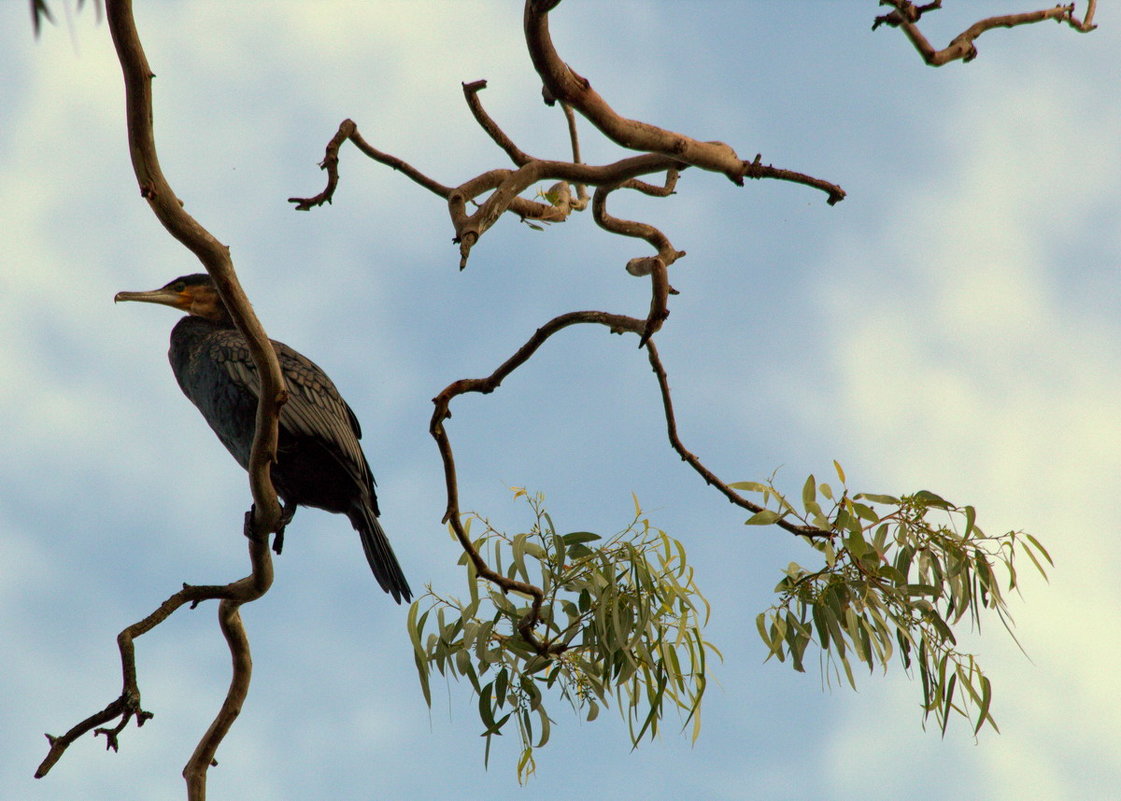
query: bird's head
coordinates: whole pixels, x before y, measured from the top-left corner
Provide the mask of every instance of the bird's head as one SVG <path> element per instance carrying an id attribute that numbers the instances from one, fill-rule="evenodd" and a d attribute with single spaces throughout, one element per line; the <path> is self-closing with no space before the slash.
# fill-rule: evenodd
<path id="1" fill-rule="evenodd" d="M 159 289 L 139 292 L 129 291 L 117 292 L 113 302 L 132 301 L 154 303 L 173 307 L 193 315 L 218 322 L 230 321 L 230 316 L 208 274 L 192 274 L 175 279 Z"/>

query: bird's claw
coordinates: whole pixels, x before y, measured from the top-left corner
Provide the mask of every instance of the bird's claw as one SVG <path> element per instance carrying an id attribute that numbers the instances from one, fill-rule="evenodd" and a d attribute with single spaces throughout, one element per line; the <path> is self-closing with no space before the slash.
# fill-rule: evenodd
<path id="1" fill-rule="evenodd" d="M 293 518 L 296 510 L 296 503 L 283 505 L 275 536 L 273 543 L 273 550 L 277 555 L 281 554 L 284 540 L 284 533 L 287 526 Z"/>
<path id="2" fill-rule="evenodd" d="M 273 551 L 277 554 L 281 554 L 283 546 L 285 529 L 294 517 L 297 504 L 287 504 L 282 506 L 280 518 L 279 518 L 272 547 Z M 254 541 L 259 541 L 254 527 L 255 505 L 254 503 L 245 514 L 243 529 L 244 537 Z M 264 537 L 267 542 L 267 532 Z"/>

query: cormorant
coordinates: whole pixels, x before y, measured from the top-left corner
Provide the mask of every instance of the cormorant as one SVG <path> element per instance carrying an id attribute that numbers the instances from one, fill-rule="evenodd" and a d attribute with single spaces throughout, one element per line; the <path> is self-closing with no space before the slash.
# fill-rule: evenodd
<path id="1" fill-rule="evenodd" d="M 359 442 L 361 432 L 358 420 L 325 372 L 309 359 L 281 342 L 272 341 L 288 388 L 288 400 L 280 410 L 277 460 L 270 470 L 274 486 L 284 503 L 281 527 L 273 547 L 280 553 L 284 527 L 300 504 L 346 515 L 359 533 L 367 559 L 380 586 L 398 602 L 411 600 L 411 591 L 378 519 L 379 513 L 372 474 Z M 151 292 L 118 292 L 114 301 L 137 301 L 167 305 L 189 313 L 172 328 L 169 358 L 177 383 L 202 414 L 221 441 L 242 467 L 247 469 L 255 428 L 255 418 L 260 382 L 245 339 L 236 327 L 208 274 L 184 275 Z"/>

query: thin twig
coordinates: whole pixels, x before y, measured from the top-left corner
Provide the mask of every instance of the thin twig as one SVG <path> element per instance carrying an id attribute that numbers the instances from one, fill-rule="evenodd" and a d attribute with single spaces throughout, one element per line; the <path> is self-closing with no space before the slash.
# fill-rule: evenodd
<path id="1" fill-rule="evenodd" d="M 326 147 L 325 156 L 319 167 L 328 173 L 327 185 L 323 191 L 313 197 L 305 198 L 294 197 L 288 198 L 288 202 L 295 204 L 296 210 L 304 211 L 331 202 L 339 180 L 338 168 L 339 150 L 343 142 L 348 140 L 352 141 L 359 150 L 372 159 L 403 173 L 412 180 L 435 194 L 446 198 L 452 190 L 427 176 L 403 160 L 374 148 L 360 134 L 355 123 L 350 119 L 344 119 Z"/>
<path id="2" fill-rule="evenodd" d="M 578 131 L 576 125 L 575 114 L 570 104 L 561 102 L 561 107 L 566 118 L 569 134 L 573 163 L 579 164 L 582 163 Z M 573 202 L 573 208 L 578 211 L 582 211 L 586 207 L 589 200 L 586 185 L 582 183 L 576 183 L 577 200 Z"/>
<path id="3" fill-rule="evenodd" d="M 463 92 L 468 105 L 476 121 L 498 146 L 504 150 L 515 165 L 522 166 L 535 159 L 522 151 L 517 146 L 485 110 L 478 96 L 479 92 L 487 87 L 487 80 L 479 80 L 469 83 L 463 83 Z"/>
<path id="4" fill-rule="evenodd" d="M 684 446 L 677 433 L 677 426 L 670 391 L 668 376 L 665 370 L 654 342 L 650 341 L 646 345 L 647 356 L 659 384 L 666 421 L 668 438 L 675 451 L 705 480 L 706 484 L 713 486 L 724 495 L 734 504 L 754 513 L 762 512 L 765 508 L 745 498 L 721 480 Z M 835 536 L 833 532 L 806 525 L 799 525 L 782 518 L 774 524 L 794 534 L 809 537 L 831 539 Z"/>

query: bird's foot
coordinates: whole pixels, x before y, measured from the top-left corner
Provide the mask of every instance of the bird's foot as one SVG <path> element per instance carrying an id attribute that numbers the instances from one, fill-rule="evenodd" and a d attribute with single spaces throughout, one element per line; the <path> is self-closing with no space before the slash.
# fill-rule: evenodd
<path id="1" fill-rule="evenodd" d="M 296 510 L 296 504 L 287 504 L 282 506 L 281 513 L 277 526 L 276 533 L 272 547 L 275 553 L 279 555 L 282 551 L 284 539 L 284 531 L 293 518 Z M 244 536 L 251 540 L 257 540 L 254 527 L 255 504 L 245 513 L 243 529 Z M 267 532 L 263 535 L 267 541 Z"/>
<path id="2" fill-rule="evenodd" d="M 293 518 L 296 510 L 296 504 L 285 504 L 282 508 L 281 514 L 273 544 L 273 550 L 277 555 L 281 554 L 283 546 L 285 529 Z"/>

